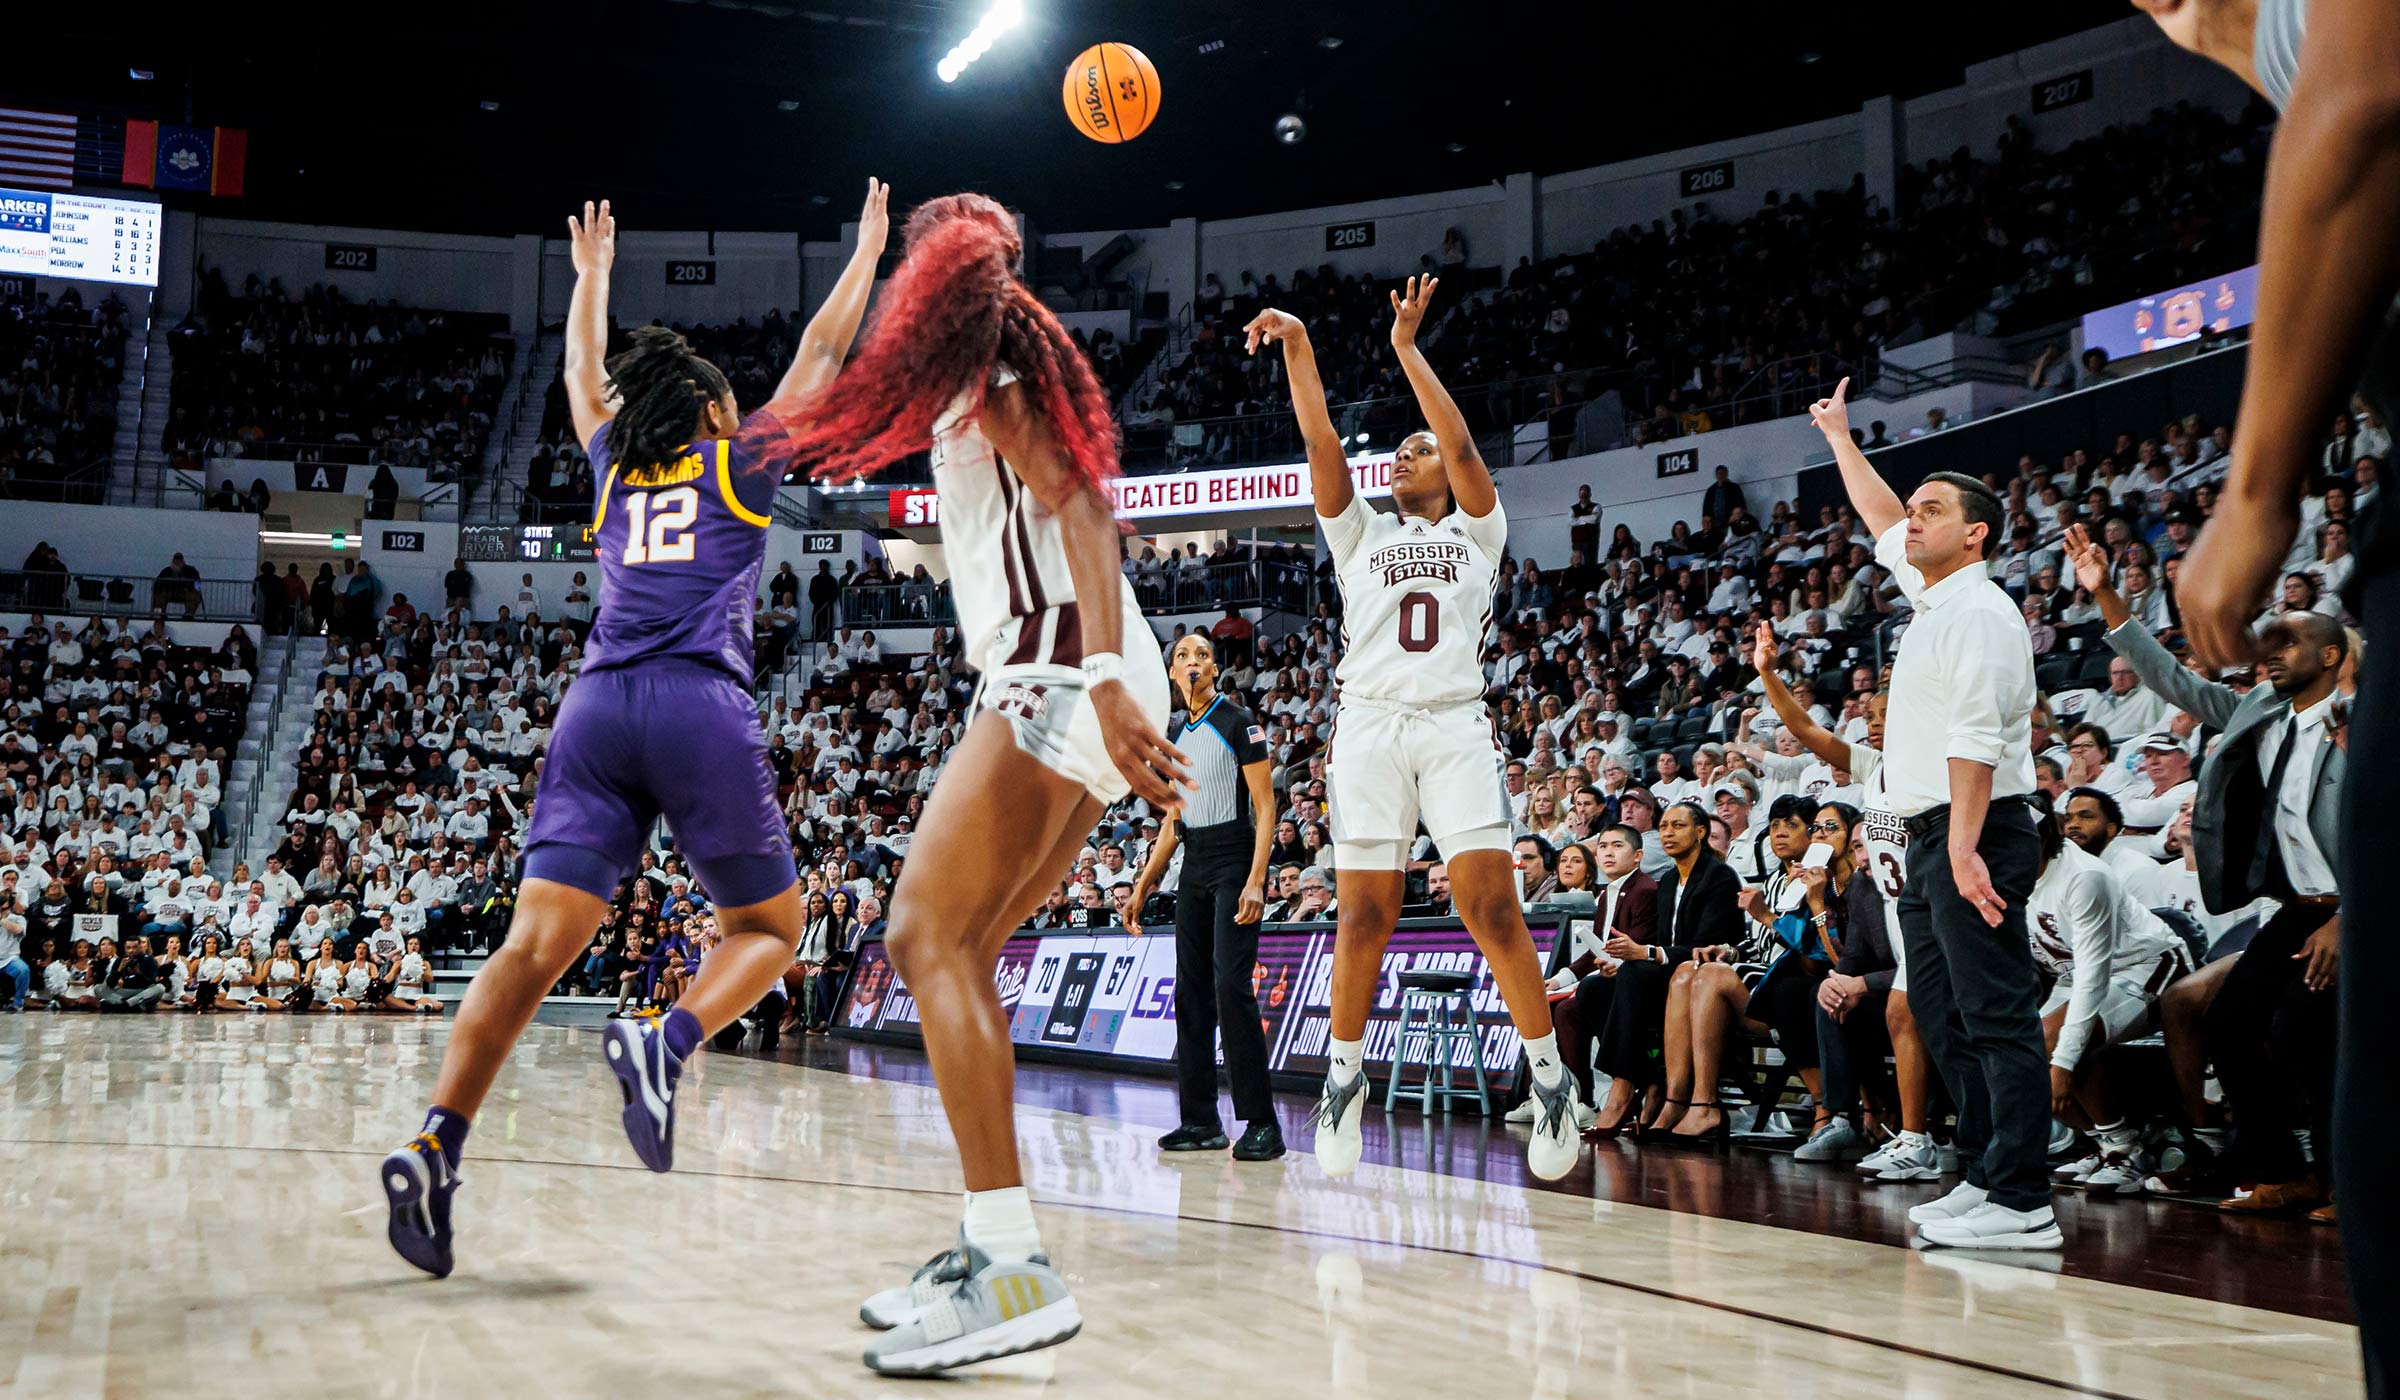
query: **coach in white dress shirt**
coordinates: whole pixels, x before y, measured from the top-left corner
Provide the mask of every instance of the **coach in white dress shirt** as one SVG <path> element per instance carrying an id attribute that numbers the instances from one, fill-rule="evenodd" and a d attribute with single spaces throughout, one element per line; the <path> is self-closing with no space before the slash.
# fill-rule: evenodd
<path id="1" fill-rule="evenodd" d="M 1956 1143 L 1965 1181 L 1946 1196 L 1910 1210 L 1922 1238 L 1930 1244 L 1989 1249 L 2060 1248 L 2045 1159 L 2050 1101 L 2039 1009 L 2043 992 L 2025 931 L 2025 909 L 2039 870 L 2039 837 L 2024 798 L 2034 790 L 2030 721 L 2036 695 L 2030 638 L 2018 607 L 1985 571 L 2003 517 L 2001 502 L 1978 481 L 1951 472 L 1929 475 L 1904 506 L 1849 437 L 1844 383 L 1811 414 L 1835 452 L 1850 500 L 1877 539 L 1876 561 L 1890 571 L 1915 610 L 1894 665 L 1882 767 L 1890 809 L 1905 821 L 1911 837 L 1900 915 L 1912 1011 L 1958 1109 Z"/>

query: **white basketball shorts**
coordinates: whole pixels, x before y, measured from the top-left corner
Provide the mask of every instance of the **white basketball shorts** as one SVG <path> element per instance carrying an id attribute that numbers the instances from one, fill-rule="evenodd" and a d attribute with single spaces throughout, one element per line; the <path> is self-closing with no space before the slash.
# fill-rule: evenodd
<path id="1" fill-rule="evenodd" d="M 1329 807 L 1337 870 L 1403 870 L 1421 819 L 1446 861 L 1468 850 L 1510 850 L 1511 812 L 1506 786 L 1505 761 L 1484 706 L 1478 702 L 1429 708 L 1346 698 L 1339 705 L 1329 759 Z"/>
<path id="2" fill-rule="evenodd" d="M 1087 701 L 1086 678 L 1079 667 L 1038 663 L 998 667 L 984 675 L 977 704 L 1007 721 L 1018 748 L 1058 774 L 1080 785 L 1105 805 L 1126 797 L 1131 787 L 1109 755 L 1095 711 Z M 1170 708 L 1169 685 L 1164 663 L 1145 626 L 1137 626 L 1125 650 L 1122 679 L 1152 723 L 1163 735 Z"/>

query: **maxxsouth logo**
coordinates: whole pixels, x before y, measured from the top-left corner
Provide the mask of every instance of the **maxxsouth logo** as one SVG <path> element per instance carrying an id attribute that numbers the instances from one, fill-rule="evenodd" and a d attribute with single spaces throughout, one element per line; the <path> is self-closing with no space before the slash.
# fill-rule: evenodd
<path id="1" fill-rule="evenodd" d="M 1011 683 L 996 692 L 989 707 L 992 711 L 1036 722 L 1046 713 L 1049 706 L 1047 695 L 1048 687 L 1040 684 Z"/>
<path id="2" fill-rule="evenodd" d="M 1406 581 L 1433 580 L 1454 584 L 1470 561 L 1470 551 L 1463 543 L 1438 542 L 1391 545 L 1374 551 L 1369 556 L 1368 565 L 1371 571 L 1381 574 L 1387 587 Z"/>

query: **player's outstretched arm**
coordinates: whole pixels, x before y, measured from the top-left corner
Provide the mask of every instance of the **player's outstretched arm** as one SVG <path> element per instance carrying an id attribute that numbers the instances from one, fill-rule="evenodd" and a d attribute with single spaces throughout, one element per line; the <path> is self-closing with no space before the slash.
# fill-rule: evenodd
<path id="1" fill-rule="evenodd" d="M 1837 768 L 1846 769 L 1850 760 L 1848 744 L 1816 721 L 1797 701 L 1776 670 L 1777 649 L 1772 624 L 1761 622 L 1756 633 L 1754 662 L 1765 694 L 1780 720 L 1801 744 L 1827 763 Z"/>
<path id="2" fill-rule="evenodd" d="M 2185 632 L 2201 661 L 2219 666 L 2250 662 L 2258 647 L 2247 621 L 2271 587 L 2299 524 L 2298 501 L 2322 439 L 2327 390 L 2348 389 L 2400 283 L 2400 77 L 2392 65 L 2393 9 L 2388 0 L 2315 0 L 2308 10 L 2293 86 L 2268 156 L 2261 210 L 2256 310 L 2246 375 L 2219 505 L 2181 569 L 2177 598 Z"/>
<path id="3" fill-rule="evenodd" d="M 609 283 L 615 248 L 616 224 L 608 200 L 585 202 L 582 217 L 568 216 L 571 260 L 578 277 L 570 303 L 565 339 L 563 378 L 579 443 L 588 445 L 596 431 L 613 417 L 606 404 Z"/>
<path id="4" fill-rule="evenodd" d="M 1092 486 L 1062 454 L 1050 429 L 1027 404 L 1022 384 L 1013 382 L 988 391 L 979 424 L 994 448 L 1043 506 L 1057 517 L 1079 608 L 1084 656 L 1121 655 L 1125 631 L 1120 537 L 1110 495 Z M 1190 781 L 1183 754 L 1169 745 L 1122 681 L 1108 680 L 1092 685 L 1088 693 L 1112 759 L 1135 793 L 1164 815 L 1178 805 L 1174 786 Z M 1134 645 L 1157 646 L 1146 625 L 1135 627 Z"/>
<path id="5" fill-rule="evenodd" d="M 1849 378 L 1844 376 L 1829 397 L 1812 403 L 1809 411 L 1814 425 L 1818 427 L 1835 455 L 1847 495 L 1871 534 L 1879 538 L 1905 515 L 1905 505 L 1879 474 L 1851 438 L 1846 399 Z"/>
<path id="6" fill-rule="evenodd" d="M 1438 276 L 1410 277 L 1405 296 L 1397 289 L 1390 294 L 1395 317 L 1390 340 L 1417 399 L 1420 411 L 1441 450 L 1453 499 L 1461 511 L 1480 520 L 1497 506 L 1497 490 L 1461 413 L 1415 341 L 1416 332 L 1439 282 Z"/>
<path id="7" fill-rule="evenodd" d="M 1274 308 L 1264 309 L 1245 328 L 1248 354 L 1256 354 L 1261 342 L 1278 342 L 1282 347 L 1296 418 L 1306 446 L 1315 511 L 1321 517 L 1339 517 L 1355 497 L 1346 456 L 1330 416 L 1307 330 L 1297 318 Z"/>
<path id="8" fill-rule="evenodd" d="M 827 298 L 805 328 L 795 357 L 774 392 L 775 403 L 793 402 L 832 383 L 843 366 L 872 294 L 876 270 L 888 240 L 888 186 L 870 176 L 860 215 L 858 241 L 851 258 Z"/>

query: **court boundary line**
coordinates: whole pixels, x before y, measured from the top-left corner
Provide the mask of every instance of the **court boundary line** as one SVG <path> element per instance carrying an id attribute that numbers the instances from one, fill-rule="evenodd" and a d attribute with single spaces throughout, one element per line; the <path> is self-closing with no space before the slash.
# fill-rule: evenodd
<path id="1" fill-rule="evenodd" d="M 1773 1325 L 2100 1400 L 2168 1400 L 2097 1387 L 1982 1360 L 1946 1354 L 1909 1343 L 1871 1336 L 1828 1325 L 1778 1315 L 1736 1303 L 1702 1297 L 1549 1262 L 1531 1262 L 1449 1246 L 1375 1240 L 1331 1231 L 1182 1214 L 1165 1215 L 1121 1206 L 1044 1198 L 1044 1207 L 1239 1229 L 1373 1247 L 1393 1248 L 1551 1273 L 1587 1283 Z M 122 1142 L 45 1138 L 18 1138 L 24 1145 L 222 1151 L 257 1151 L 357 1157 L 376 1157 L 369 1148 Z M 958 1193 L 945 1189 L 677 1167 L 673 1174 L 740 1182 L 809 1186 L 948 1198 Z M 576 1162 L 558 1159 L 488 1157 L 481 1160 L 497 1164 L 584 1169 L 656 1175 L 639 1163 Z"/>

